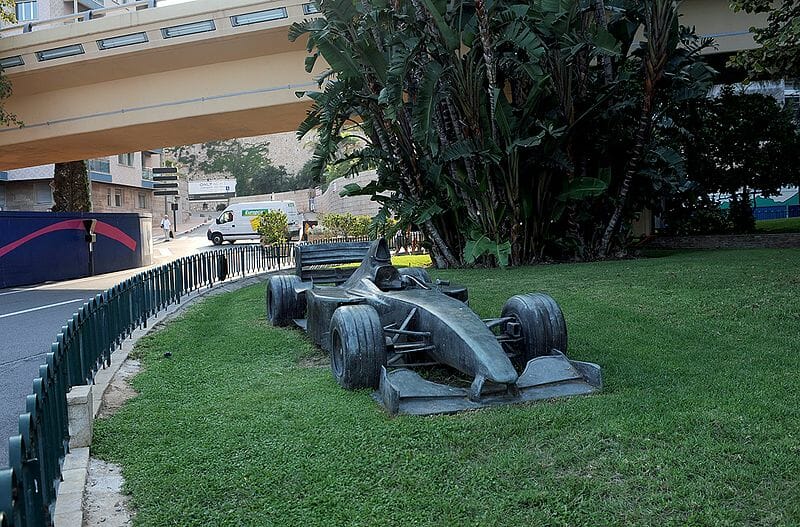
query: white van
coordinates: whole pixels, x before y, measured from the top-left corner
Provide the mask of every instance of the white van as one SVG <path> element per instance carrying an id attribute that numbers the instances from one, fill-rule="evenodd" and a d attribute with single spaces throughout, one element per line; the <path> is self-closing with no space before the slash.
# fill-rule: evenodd
<path id="1" fill-rule="evenodd" d="M 286 215 L 288 223 L 288 234 L 290 239 L 299 235 L 302 225 L 302 220 L 293 201 L 268 201 L 264 202 L 239 203 L 230 205 L 223 211 L 208 230 L 206 237 L 216 245 L 221 245 L 225 240 L 233 244 L 236 240 L 259 239 L 257 231 L 257 221 L 255 221 L 262 212 L 280 210 Z"/>

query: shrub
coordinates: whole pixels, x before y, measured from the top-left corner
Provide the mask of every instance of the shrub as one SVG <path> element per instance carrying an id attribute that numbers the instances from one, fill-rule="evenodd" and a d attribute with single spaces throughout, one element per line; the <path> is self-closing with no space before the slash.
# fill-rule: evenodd
<path id="1" fill-rule="evenodd" d="M 372 220 L 369 216 L 364 215 L 360 216 L 355 216 L 349 213 L 342 214 L 330 213 L 322 216 L 320 221 L 324 229 L 333 236 L 345 236 L 349 237 L 368 236 Z"/>
<path id="2" fill-rule="evenodd" d="M 288 225 L 287 216 L 281 211 L 264 211 L 253 221 L 257 221 L 256 231 L 260 234 L 262 244 L 266 245 L 283 242 L 287 239 Z"/>

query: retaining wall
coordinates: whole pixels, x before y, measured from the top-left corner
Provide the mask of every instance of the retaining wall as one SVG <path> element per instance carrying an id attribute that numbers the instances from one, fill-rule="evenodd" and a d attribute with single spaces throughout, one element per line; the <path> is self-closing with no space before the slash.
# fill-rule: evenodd
<path id="1" fill-rule="evenodd" d="M 658 236 L 645 245 L 649 248 L 672 249 L 724 249 L 729 248 L 734 249 L 769 248 L 793 248 L 800 247 L 800 233 L 784 233 L 782 234 L 761 234 L 727 235 L 679 236 Z"/>

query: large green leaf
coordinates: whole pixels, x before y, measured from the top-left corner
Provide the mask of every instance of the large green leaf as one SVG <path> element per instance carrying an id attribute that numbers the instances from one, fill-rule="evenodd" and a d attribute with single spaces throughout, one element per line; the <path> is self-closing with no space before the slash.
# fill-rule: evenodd
<path id="1" fill-rule="evenodd" d="M 460 44 L 460 40 L 456 33 L 449 26 L 440 12 L 431 0 L 421 0 L 421 2 L 428 10 L 444 40 L 447 50 L 454 51 L 458 49 Z"/>
<path id="2" fill-rule="evenodd" d="M 608 186 L 606 182 L 600 179 L 588 177 L 574 179 L 567 187 L 565 191 L 558 196 L 558 201 L 577 200 L 600 195 L 607 190 Z"/>
<path id="3" fill-rule="evenodd" d="M 498 243 L 490 239 L 484 235 L 475 239 L 471 239 L 466 242 L 464 249 L 464 259 L 467 264 L 472 264 L 479 258 L 485 255 L 489 255 L 495 257 L 499 265 L 504 268 L 508 266 L 511 252 L 511 244 L 509 241 Z"/>
<path id="4" fill-rule="evenodd" d="M 602 28 L 597 31 L 594 37 L 594 44 L 598 49 L 606 54 L 615 56 L 619 55 L 621 48 L 621 43 L 608 31 Z"/>
<path id="5" fill-rule="evenodd" d="M 413 111 L 413 118 L 412 131 L 414 139 L 424 145 L 430 146 L 433 128 L 432 119 L 437 100 L 439 95 L 437 91 L 437 84 L 442 75 L 443 70 L 441 65 L 436 62 L 429 62 L 425 67 L 422 80 L 419 87 Z"/>

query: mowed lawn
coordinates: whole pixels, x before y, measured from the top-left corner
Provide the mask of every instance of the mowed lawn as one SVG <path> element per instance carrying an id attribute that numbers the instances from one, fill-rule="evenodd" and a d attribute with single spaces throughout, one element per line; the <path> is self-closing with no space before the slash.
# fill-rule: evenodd
<path id="1" fill-rule="evenodd" d="M 800 232 L 800 218 L 783 218 L 785 219 L 767 220 L 761 220 L 756 222 L 756 228 L 757 232 L 762 233 L 774 234 L 781 233 L 793 233 Z"/>
<path id="2" fill-rule="evenodd" d="M 264 321 L 264 285 L 209 299 L 138 346 L 146 368 L 133 382 L 141 393 L 112 418 L 97 423 L 93 454 L 122 464 L 138 525 L 248 526 L 565 525 L 800 525 L 800 287 L 800 249 L 677 253 L 650 259 L 509 269 L 433 272 L 438 277 L 469 284 L 472 308 L 485 317 L 497 316 L 504 301 L 516 292 L 545 291 L 559 300 L 568 322 L 571 357 L 597 362 L 604 368 L 605 390 L 598 395 L 434 417 L 387 417 L 366 391 L 348 392 L 337 387 L 321 355 L 298 330 L 273 329 Z"/>

